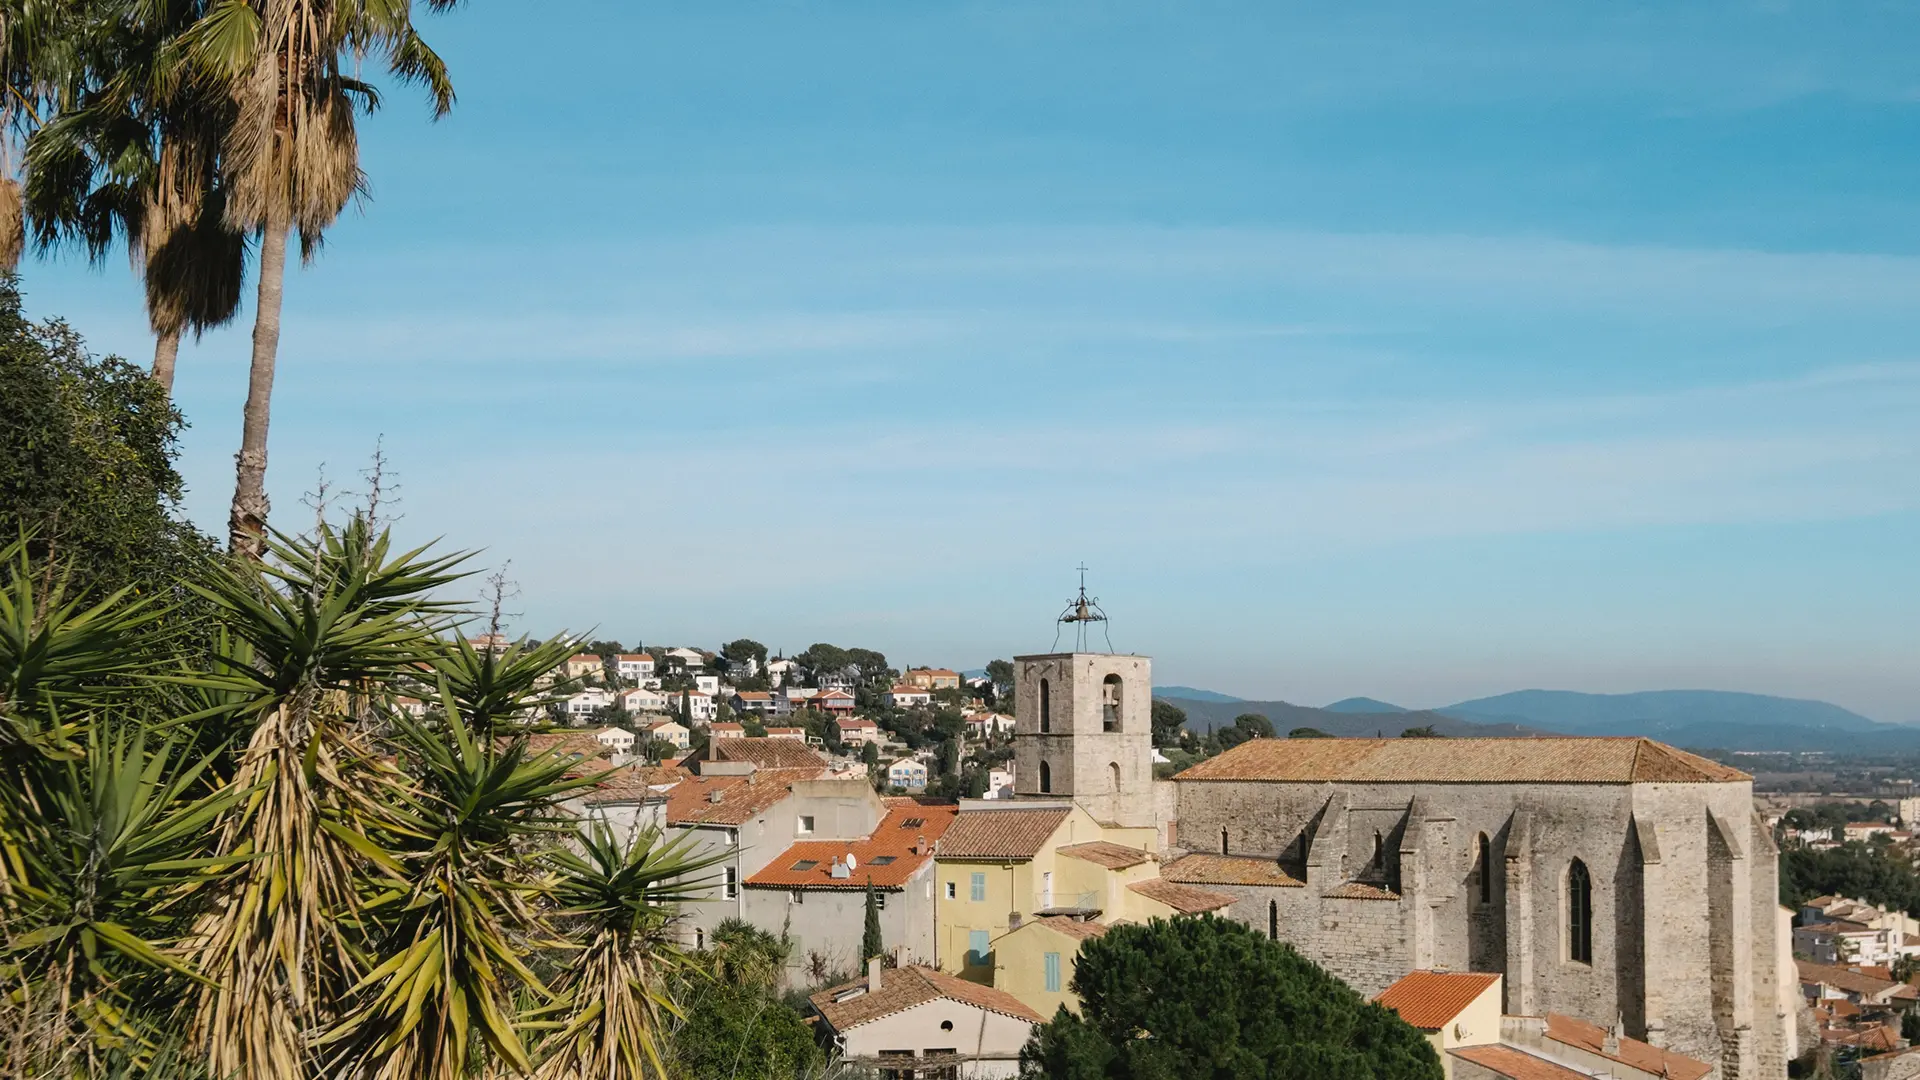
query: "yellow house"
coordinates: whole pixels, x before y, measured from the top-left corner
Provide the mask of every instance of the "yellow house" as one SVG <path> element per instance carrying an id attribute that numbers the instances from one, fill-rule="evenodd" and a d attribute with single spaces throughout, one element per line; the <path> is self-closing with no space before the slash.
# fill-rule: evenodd
<path id="1" fill-rule="evenodd" d="M 1034 918 L 994 942 L 995 988 L 1005 991 L 1050 1021 L 1061 1006 L 1077 1014 L 1081 1003 L 1070 987 L 1077 955 L 1083 942 L 1105 934 L 1110 925 L 1098 921 L 1057 915 Z"/>
<path id="2" fill-rule="evenodd" d="M 1480 1046 L 1500 1042 L 1502 1025 L 1502 975 L 1491 973 L 1463 973 L 1416 970 L 1401 978 L 1373 999 L 1398 1013 L 1403 1020 L 1422 1031 L 1434 1047 L 1448 1079 L 1453 1076 L 1454 1057 L 1447 1052 L 1457 1047 Z"/>

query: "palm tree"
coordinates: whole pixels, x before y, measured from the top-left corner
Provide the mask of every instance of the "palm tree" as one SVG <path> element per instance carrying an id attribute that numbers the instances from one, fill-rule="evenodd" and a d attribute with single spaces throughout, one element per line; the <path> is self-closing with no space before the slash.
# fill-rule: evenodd
<path id="1" fill-rule="evenodd" d="M 43 251 L 65 241 L 80 244 L 97 263 L 123 238 L 145 285 L 147 311 L 156 341 L 152 375 L 170 394 L 180 341 L 186 329 L 197 335 L 231 321 L 238 310 L 247 254 L 247 235 L 226 222 L 225 192 L 218 173 L 219 140 L 235 111 L 223 89 L 168 63 L 168 44 L 199 17 L 202 0 L 138 6 L 88 41 L 87 81 L 56 116 L 28 139 L 24 208 L 36 246 Z"/>
<path id="2" fill-rule="evenodd" d="M 229 528 L 231 550 L 256 558 L 264 551 L 269 505 L 265 489 L 271 396 L 277 357 L 288 237 L 298 229 L 304 258 L 312 258 L 328 228 L 350 199 L 364 191 L 354 121 L 355 107 L 371 110 L 379 101 L 372 87 L 348 74 L 366 53 L 383 53 L 391 74 L 427 87 L 437 118 L 451 109 L 455 96 L 444 65 L 413 29 L 413 0 L 368 4 L 345 0 L 221 0 L 187 33 L 187 56 L 231 87 L 238 111 L 223 148 L 221 168 L 228 182 L 227 215 L 232 225 L 260 233 L 259 279 L 251 364 Z M 449 10 L 458 0 L 425 0 L 431 10 Z"/>

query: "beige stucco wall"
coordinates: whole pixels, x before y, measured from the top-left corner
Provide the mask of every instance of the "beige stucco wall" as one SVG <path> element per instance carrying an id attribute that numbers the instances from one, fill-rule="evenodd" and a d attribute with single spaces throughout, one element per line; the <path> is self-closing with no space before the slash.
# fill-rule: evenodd
<path id="1" fill-rule="evenodd" d="M 1036 920 L 1004 935 L 994 942 L 994 986 L 1009 993 L 1043 1017 L 1052 1018 L 1061 1005 L 1077 1013 L 1080 1005 L 1078 997 L 1069 989 L 1081 941 Z M 1060 961 L 1060 991 L 1047 991 L 1045 980 L 1045 958 L 1048 953 L 1058 954 Z"/>
<path id="2" fill-rule="evenodd" d="M 975 1059 L 964 1075 L 991 1078 L 1017 1076 L 1019 1052 L 1030 1036 L 1033 1026 L 1026 1021 L 942 998 L 839 1032 L 841 1052 L 850 1059 L 873 1059 L 888 1051 L 911 1050 L 920 1056 L 931 1050 L 952 1049 Z"/>

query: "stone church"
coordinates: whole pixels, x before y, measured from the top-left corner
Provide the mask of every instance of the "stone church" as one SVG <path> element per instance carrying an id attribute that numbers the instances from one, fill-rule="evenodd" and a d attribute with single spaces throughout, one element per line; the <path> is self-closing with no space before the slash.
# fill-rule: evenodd
<path id="1" fill-rule="evenodd" d="M 1230 915 L 1296 948 L 1368 996 L 1414 969 L 1501 972 L 1509 1015 L 1567 1014 L 1703 1060 L 1718 1062 L 1723 1080 L 1784 1076 L 1798 994 L 1777 889 L 1777 855 L 1770 832 L 1754 813 L 1749 775 L 1654 741 L 1640 738 L 1256 739 L 1161 782 L 1152 777 L 1150 660 L 1129 654 L 1063 653 L 1016 657 L 1016 772 L 1021 796 L 1070 796 L 1105 825 L 1158 830 L 1163 877 L 1236 896 Z"/>

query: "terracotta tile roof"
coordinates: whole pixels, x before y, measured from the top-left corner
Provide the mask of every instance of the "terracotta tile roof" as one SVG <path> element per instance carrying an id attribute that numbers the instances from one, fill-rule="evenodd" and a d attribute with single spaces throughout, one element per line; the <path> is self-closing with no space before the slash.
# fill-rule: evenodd
<path id="1" fill-rule="evenodd" d="M 845 717 L 836 721 L 839 727 L 844 729 L 851 728 L 877 728 L 877 723 L 869 719 L 863 718 Z"/>
<path id="2" fill-rule="evenodd" d="M 890 694 L 897 696 L 930 696 L 930 692 L 925 689 L 909 685 L 895 685 L 890 690 Z"/>
<path id="3" fill-rule="evenodd" d="M 1182 914 L 1197 914 L 1230 906 L 1234 901 L 1234 897 L 1193 886 L 1159 879 L 1153 879 L 1128 885 L 1129 890 L 1173 908 Z"/>
<path id="4" fill-rule="evenodd" d="M 1500 1043 L 1481 1046 L 1457 1048 L 1448 1051 L 1455 1057 L 1479 1066 L 1506 1080 L 1591 1080 L 1591 1074 L 1573 1070 Z"/>
<path id="5" fill-rule="evenodd" d="M 617 660 L 624 661 L 631 661 L 652 662 L 654 658 L 649 654 L 644 652 L 636 654 L 617 654 Z"/>
<path id="6" fill-rule="evenodd" d="M 959 815 L 939 845 L 938 855 L 941 859 L 1015 861 L 1031 860 L 1070 813 L 1070 807 L 1060 806 L 1027 809 L 971 807 Z"/>
<path id="7" fill-rule="evenodd" d="M 1045 1019 L 1007 992 L 916 966 L 883 971 L 879 991 L 867 992 L 839 1001 L 834 999 L 848 991 L 865 990 L 868 981 L 863 978 L 815 993 L 810 999 L 823 1018 L 839 1033 L 943 997 L 1036 1024 Z"/>
<path id="8" fill-rule="evenodd" d="M 1871 996 L 1882 994 L 1899 987 L 1904 984 L 1871 977 L 1842 967 L 1818 964 L 1803 960 L 1796 960 L 1799 981 L 1804 984 L 1823 983 L 1843 991 Z"/>
<path id="9" fill-rule="evenodd" d="M 602 658 L 596 654 L 586 654 L 576 654 L 568 658 L 567 664 L 584 663 L 603 663 Z"/>
<path id="10" fill-rule="evenodd" d="M 1274 861 L 1261 858 L 1200 853 L 1191 853 L 1162 866 L 1160 876 L 1165 880 L 1198 885 L 1230 885 L 1302 888 L 1306 883 L 1289 875 Z"/>
<path id="11" fill-rule="evenodd" d="M 715 740 L 709 744 L 710 760 L 742 762 L 750 762 L 764 769 L 798 769 L 807 768 L 823 772 L 827 767 L 826 759 L 802 742 L 788 739 L 730 739 Z"/>
<path id="12" fill-rule="evenodd" d="M 1678 1080 L 1699 1080 L 1714 1070 L 1707 1062 L 1655 1047 L 1644 1042 L 1623 1036 L 1619 1037 L 1617 1051 L 1609 1053 L 1603 1049 L 1607 1035 L 1606 1030 L 1596 1025 L 1571 1017 L 1551 1012 L 1546 1015 L 1546 1038 L 1619 1062 L 1646 1073 Z"/>
<path id="13" fill-rule="evenodd" d="M 889 804 L 888 812 L 868 837 L 857 840 L 797 841 L 746 881 L 747 886 L 784 888 L 864 889 L 870 880 L 876 888 L 894 889 L 904 886 L 932 857 L 932 847 L 948 829 L 958 812 L 955 804 L 922 804 L 909 799 Z M 830 872 L 834 861 L 852 853 L 856 867 L 849 878 L 833 878 Z M 924 840 L 926 853 L 916 855 L 913 849 Z"/>
<path id="14" fill-rule="evenodd" d="M 691 776 L 675 785 L 669 794 L 666 810 L 667 824 L 677 826 L 701 824 L 730 826 L 742 824 L 785 798 L 792 783 L 818 777 L 818 770 L 762 770 L 748 776 Z"/>
<path id="15" fill-rule="evenodd" d="M 740 699 L 746 701 L 771 701 L 772 696 L 769 692 L 755 691 L 738 691 L 735 696 Z"/>
<path id="16" fill-rule="evenodd" d="M 765 728 L 770 738 L 779 735 L 791 736 L 796 734 L 804 735 L 806 730 L 803 726 L 774 726 Z"/>
<path id="17" fill-rule="evenodd" d="M 1355 881 L 1345 883 L 1335 887 L 1322 894 L 1323 898 L 1377 900 L 1400 900 L 1400 895 L 1387 889 Z"/>
<path id="18" fill-rule="evenodd" d="M 549 752 L 586 758 L 608 757 L 612 751 L 591 734 L 581 731 L 530 734 L 526 738 L 527 746 L 526 753 L 528 757 Z M 511 742 L 511 738 L 503 737 L 496 740 L 497 745 L 504 746 Z"/>
<path id="19" fill-rule="evenodd" d="M 1099 865 L 1109 869 L 1125 869 L 1150 861 L 1153 857 L 1145 851 L 1105 841 L 1095 841 L 1065 846 L 1056 849 L 1060 854 Z"/>
<path id="20" fill-rule="evenodd" d="M 1102 936 L 1110 929 L 1110 925 L 1089 919 L 1078 919 L 1062 915 L 1049 915 L 1030 920 L 1034 924 L 1044 925 L 1065 935 L 1082 941 Z"/>
<path id="21" fill-rule="evenodd" d="M 647 767 L 634 765 L 617 770 L 597 784 L 595 790 L 582 800 L 589 805 L 600 805 L 639 801 L 648 798 L 664 798 L 666 793 L 652 789 L 676 784 L 692 775 L 676 766 Z"/>
<path id="22" fill-rule="evenodd" d="M 1235 780 L 1298 782 L 1401 783 L 1694 783 L 1748 781 L 1749 774 L 1648 739 L 1632 737 L 1546 737 L 1538 738 L 1430 739 L 1254 739 L 1184 771 L 1175 778 L 1185 782 Z"/>
<path id="23" fill-rule="evenodd" d="M 714 722 L 709 725 L 709 732 L 744 732 L 744 725 L 736 722 Z"/>
<path id="24" fill-rule="evenodd" d="M 1416 970 L 1404 976 L 1379 994 L 1374 1001 L 1394 1010 L 1409 1024 L 1427 1031 L 1439 1030 L 1452 1021 L 1480 995 L 1499 980 L 1500 975 L 1484 973 L 1456 973 Z"/>

